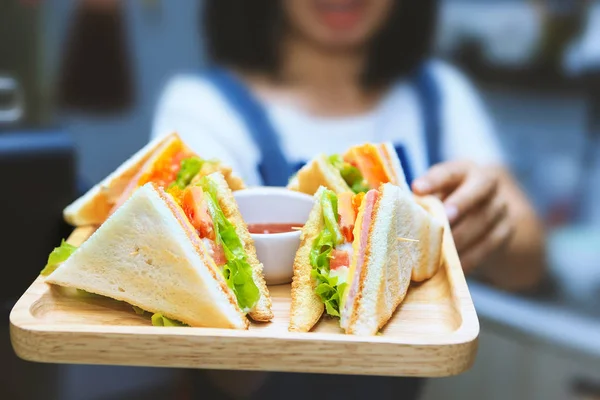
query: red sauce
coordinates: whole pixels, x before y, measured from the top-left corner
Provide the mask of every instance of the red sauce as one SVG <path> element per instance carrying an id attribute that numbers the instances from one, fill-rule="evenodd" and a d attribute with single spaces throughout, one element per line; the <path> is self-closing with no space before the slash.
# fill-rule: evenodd
<path id="1" fill-rule="evenodd" d="M 301 223 L 267 223 L 265 224 L 248 224 L 248 229 L 250 233 L 257 234 L 270 234 L 283 233 L 295 231 L 300 229 L 304 225 Z"/>

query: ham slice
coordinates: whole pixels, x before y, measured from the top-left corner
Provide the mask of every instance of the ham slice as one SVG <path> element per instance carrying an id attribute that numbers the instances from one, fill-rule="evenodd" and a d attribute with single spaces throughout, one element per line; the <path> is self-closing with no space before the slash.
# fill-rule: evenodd
<path id="1" fill-rule="evenodd" d="M 345 325 L 344 317 L 351 311 L 354 301 L 359 289 L 361 272 L 365 262 L 365 257 L 368 244 L 369 231 L 373 218 L 374 207 L 380 194 L 378 190 L 370 190 L 365 196 L 364 202 L 365 206 L 361 221 L 359 221 L 360 230 L 359 234 L 360 234 L 356 257 L 356 262 L 352 277 L 348 277 L 352 280 L 350 286 L 347 290 L 349 291 L 344 305 L 344 309 L 342 313 L 342 325 Z"/>
<path id="2" fill-rule="evenodd" d="M 215 241 L 207 238 L 203 238 L 202 240 L 210 255 L 217 266 L 221 267 L 228 263 L 227 262 L 223 247 L 215 242 Z"/>

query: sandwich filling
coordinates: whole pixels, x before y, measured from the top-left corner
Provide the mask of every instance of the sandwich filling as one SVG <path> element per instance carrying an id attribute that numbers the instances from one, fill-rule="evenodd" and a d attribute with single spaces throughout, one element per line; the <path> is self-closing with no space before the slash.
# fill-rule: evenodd
<path id="1" fill-rule="evenodd" d="M 150 165 L 142 170 L 141 174 L 135 178 L 133 184 L 138 187 L 150 182 L 166 188 L 176 179 L 183 165 L 183 160 L 192 158 L 196 158 L 191 151 L 187 149 L 181 141 L 177 140 L 170 143 L 168 147 L 163 150 L 158 159 L 152 159 L 149 161 Z"/>
<path id="2" fill-rule="evenodd" d="M 354 193 L 358 193 L 365 192 L 369 190 L 368 182 L 364 179 L 363 175 L 356 165 L 347 161 L 341 156 L 336 154 L 336 155 L 329 156 L 328 160 L 329 164 L 339 172 L 341 176 Z"/>
<path id="3" fill-rule="evenodd" d="M 191 185 L 181 192 L 181 196 L 176 199 L 181 205 L 184 212 L 201 239 L 209 255 L 223 274 L 228 285 L 235 294 L 240 309 L 244 312 L 248 312 L 254 308 L 260 297 L 260 292 L 253 279 L 252 271 L 244 245 L 237 233 L 234 226 L 225 216 L 219 204 L 216 184 L 207 177 L 203 177 L 197 184 Z"/>
<path id="4" fill-rule="evenodd" d="M 332 190 L 323 190 L 319 201 L 322 211 L 323 227 L 313 244 L 310 255 L 311 274 L 316 283 L 315 291 L 325 305 L 327 314 L 331 316 L 340 317 L 342 328 L 348 324 L 346 316 L 351 313 L 355 299 L 360 290 L 360 277 L 368 258 L 368 242 L 377 202 L 380 197 L 380 192 L 376 189 L 372 189 L 365 193 L 354 194 L 350 192 L 341 193 L 337 195 Z"/>
<path id="5" fill-rule="evenodd" d="M 183 190 L 192 183 L 194 179 L 200 172 L 205 164 L 209 163 L 218 165 L 218 161 L 212 160 L 204 160 L 197 156 L 186 147 L 182 141 L 178 140 L 173 140 L 163 148 L 157 151 L 161 156 L 151 158 L 142 169 L 131 181 L 119 198 L 113 207 L 111 214 L 127 200 L 136 189 L 150 182 L 169 190 Z"/>
<path id="6" fill-rule="evenodd" d="M 363 194 L 355 194 L 348 192 L 337 195 L 332 190 L 324 190 L 319 200 L 322 211 L 323 227 L 313 244 L 310 253 L 311 275 L 316 282 L 315 291 L 323 302 L 329 315 L 339 317 L 341 301 L 347 286 L 348 273 L 354 254 L 353 244 L 354 238 L 354 226 L 358 209 L 364 196 Z"/>
<path id="7" fill-rule="evenodd" d="M 350 149 L 347 153 L 342 156 L 338 155 L 333 155 L 328 158 L 330 165 L 338 171 L 346 183 L 354 193 L 365 193 L 371 189 L 377 188 L 384 183 L 392 183 L 397 184 L 397 180 L 394 173 L 390 167 L 389 155 L 383 146 L 379 146 L 372 144 L 364 144 Z"/>
<path id="8" fill-rule="evenodd" d="M 48 258 L 47 263 L 43 270 L 39 273 L 43 276 L 49 275 L 72 255 L 78 247 L 72 245 L 68 243 L 63 239 L 59 247 L 55 248 L 50 254 Z"/>

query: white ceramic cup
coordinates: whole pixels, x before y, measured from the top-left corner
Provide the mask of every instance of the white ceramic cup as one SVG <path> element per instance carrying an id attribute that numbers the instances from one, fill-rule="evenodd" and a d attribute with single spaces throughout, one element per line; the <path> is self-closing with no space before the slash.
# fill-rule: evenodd
<path id="1" fill-rule="evenodd" d="M 234 192 L 234 196 L 237 202 L 244 221 L 248 224 L 293 223 L 303 227 L 309 215 L 314 203 L 313 197 L 308 195 L 276 187 L 263 187 L 259 188 L 251 188 Z M 293 261 L 300 242 L 300 230 L 290 232 L 269 234 L 251 234 L 256 248 L 258 258 L 264 266 L 264 274 L 267 284 L 272 285 L 283 284 L 291 282 L 293 274 Z"/>

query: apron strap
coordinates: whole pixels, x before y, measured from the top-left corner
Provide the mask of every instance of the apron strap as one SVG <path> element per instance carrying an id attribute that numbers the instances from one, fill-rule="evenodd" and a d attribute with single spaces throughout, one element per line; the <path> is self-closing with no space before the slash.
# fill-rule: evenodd
<path id="1" fill-rule="evenodd" d="M 415 92 L 423 126 L 423 132 L 426 148 L 428 165 L 431 166 L 442 161 L 441 152 L 441 104 L 442 99 L 439 87 L 429 64 L 424 64 L 413 78 L 411 82 L 411 86 Z M 404 173 L 408 185 L 410 186 L 415 177 L 411 164 L 409 155 L 404 145 L 397 142 L 394 146 Z"/>
<path id="2" fill-rule="evenodd" d="M 204 77 L 218 89 L 243 120 L 255 144 L 259 147 L 261 159 L 258 167 L 264 186 L 286 186 L 292 173 L 292 169 L 281 149 L 279 138 L 268 117 L 265 109 L 246 87 L 235 76 L 223 69 L 215 68 L 205 72 Z"/>
<path id="3" fill-rule="evenodd" d="M 229 72 L 220 68 L 213 68 L 205 73 L 204 77 L 222 94 L 243 120 L 255 144 L 259 147 L 261 158 L 258 168 L 265 186 L 285 186 L 288 182 L 289 178 L 296 170 L 289 163 L 283 154 L 278 136 L 268 117 L 264 108 L 246 87 Z M 441 108 L 442 96 L 430 65 L 425 64 L 418 72 L 412 83 L 417 96 L 423 124 L 428 162 L 430 166 L 442 162 L 441 151 Z M 404 146 L 395 146 L 409 186 L 414 178 L 412 169 L 407 155 Z"/>
<path id="4" fill-rule="evenodd" d="M 411 186 L 414 179 L 414 175 L 405 146 L 402 144 L 394 144 L 394 148 L 398 157 L 406 182 L 409 187 Z"/>
<path id="5" fill-rule="evenodd" d="M 442 99 L 442 95 L 430 65 L 426 64 L 418 72 L 413 82 L 413 86 L 416 92 L 419 103 L 423 124 L 428 161 L 430 166 L 438 163 L 442 161 L 441 152 L 441 141 Z"/>

